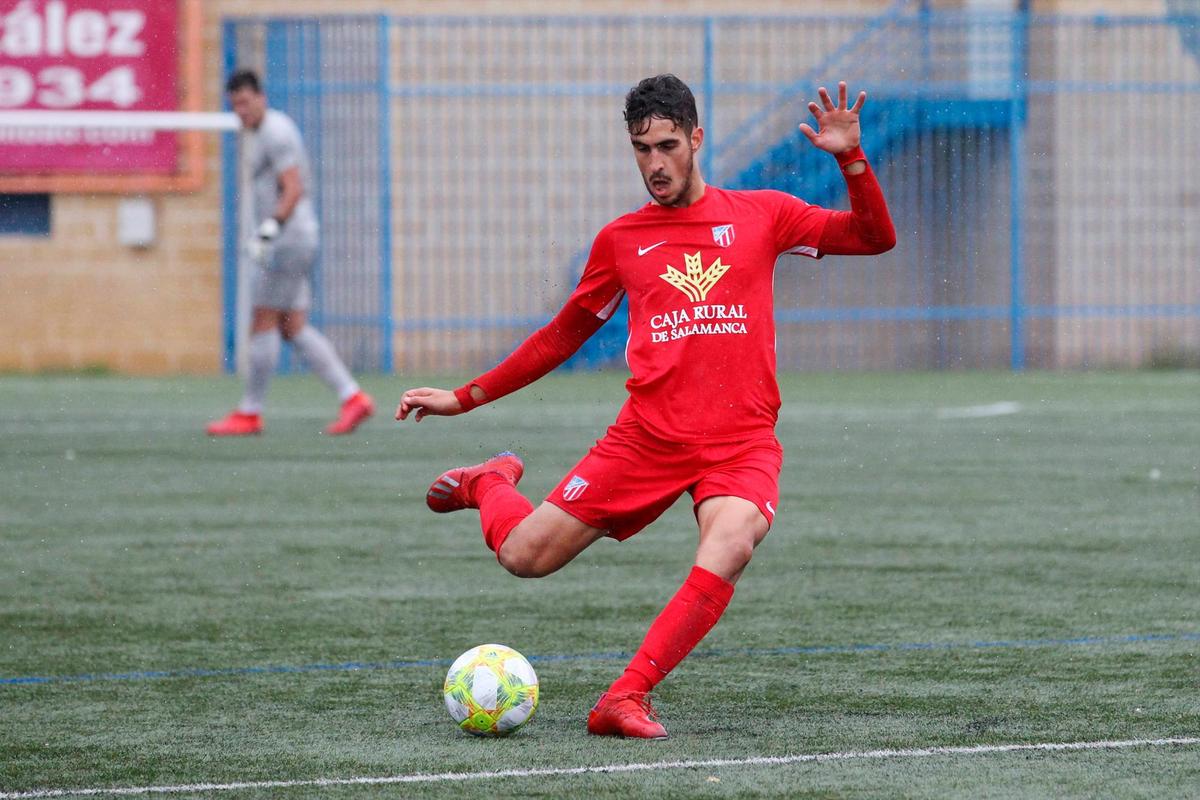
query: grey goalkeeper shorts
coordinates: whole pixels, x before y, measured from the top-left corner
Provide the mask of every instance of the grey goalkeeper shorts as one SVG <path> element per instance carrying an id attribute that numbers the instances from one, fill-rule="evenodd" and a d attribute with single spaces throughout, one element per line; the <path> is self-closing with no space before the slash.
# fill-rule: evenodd
<path id="1" fill-rule="evenodd" d="M 254 269 L 251 297 L 253 307 L 290 311 L 306 310 L 311 306 L 312 292 L 312 275 L 319 249 L 315 243 L 278 241 L 269 246 L 262 260 Z"/>

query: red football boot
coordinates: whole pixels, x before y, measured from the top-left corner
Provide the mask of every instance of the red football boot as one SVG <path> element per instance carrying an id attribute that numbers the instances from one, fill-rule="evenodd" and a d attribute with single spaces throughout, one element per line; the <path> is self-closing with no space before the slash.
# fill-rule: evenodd
<path id="1" fill-rule="evenodd" d="M 612 694 L 605 692 L 599 699 L 588 715 L 587 732 L 592 735 L 659 740 L 669 738 L 666 729 L 657 720 L 657 713 L 653 708 L 646 693 L 642 692 L 630 692 L 618 694 Z"/>
<path id="2" fill-rule="evenodd" d="M 351 433 L 374 412 L 374 403 L 372 398 L 363 391 L 359 391 L 346 400 L 342 405 L 338 418 L 325 429 L 326 435 L 343 435 Z"/>
<path id="3" fill-rule="evenodd" d="M 263 424 L 260 415 L 247 413 L 235 410 L 222 419 L 211 422 L 206 427 L 206 433 L 211 436 L 245 436 L 261 434 L 263 430 Z"/>
<path id="4" fill-rule="evenodd" d="M 436 513 L 446 513 L 469 508 L 479 508 L 473 494 L 473 485 L 478 477 L 487 473 L 496 473 L 515 486 L 523 475 L 523 463 L 519 456 L 509 451 L 504 451 L 477 465 L 452 469 L 442 474 L 431 486 L 426 495 L 427 506 Z"/>

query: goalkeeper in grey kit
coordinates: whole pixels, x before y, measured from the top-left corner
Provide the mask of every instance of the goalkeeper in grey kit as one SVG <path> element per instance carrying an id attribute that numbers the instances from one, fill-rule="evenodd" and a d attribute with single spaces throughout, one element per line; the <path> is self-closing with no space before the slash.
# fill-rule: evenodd
<path id="1" fill-rule="evenodd" d="M 312 274 L 320 247 L 318 222 L 308 190 L 312 180 L 309 159 L 300 134 L 293 120 L 281 111 L 270 108 L 256 73 L 241 69 L 230 76 L 225 86 L 231 106 L 248 133 L 244 152 L 250 184 L 241 188 L 252 193 L 255 227 L 245 249 L 255 265 L 253 285 L 247 373 L 243 398 L 231 414 L 206 426 L 209 436 L 246 436 L 263 432 L 262 412 L 268 385 L 277 367 L 283 339 L 291 343 L 314 372 L 337 394 L 341 406 L 338 416 L 324 431 L 331 435 L 350 434 L 375 411 L 372 398 L 360 389 L 328 339 L 307 321 L 311 302 Z"/>

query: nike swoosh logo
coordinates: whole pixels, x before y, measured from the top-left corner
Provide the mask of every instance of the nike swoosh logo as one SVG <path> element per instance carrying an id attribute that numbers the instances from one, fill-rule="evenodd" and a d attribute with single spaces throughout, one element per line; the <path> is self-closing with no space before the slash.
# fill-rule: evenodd
<path id="1" fill-rule="evenodd" d="M 765 505 L 768 511 L 774 516 L 776 512 L 775 513 L 775 509 L 770 501 L 765 501 Z"/>
<path id="2" fill-rule="evenodd" d="M 666 240 L 664 240 L 644 248 L 638 246 L 638 257 L 642 256 L 654 249 L 666 243 Z"/>

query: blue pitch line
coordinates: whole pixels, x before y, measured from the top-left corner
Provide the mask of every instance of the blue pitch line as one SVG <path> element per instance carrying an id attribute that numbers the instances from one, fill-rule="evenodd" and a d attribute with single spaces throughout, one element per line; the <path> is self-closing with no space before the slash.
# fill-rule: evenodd
<path id="1" fill-rule="evenodd" d="M 1176 634 L 1134 634 L 1122 636 L 1087 636 L 1083 637 L 957 642 L 919 642 L 725 649 L 693 652 L 690 657 L 708 658 L 738 656 L 814 655 L 983 649 L 1121 645 L 1127 644 L 1200 641 L 1200 633 L 1180 633 Z M 322 663 L 302 665 L 272 665 L 256 667 L 207 668 L 193 668 L 112 673 L 92 673 L 68 676 L 32 676 L 0 678 L 0 685 L 28 685 L 81 683 L 105 681 L 133 681 L 175 678 L 201 678 L 255 675 L 402 669 L 424 667 L 445 667 L 452 663 L 453 659 L 401 659 L 381 662 L 348 662 L 328 664 Z M 628 659 L 633 655 L 625 652 L 599 652 L 586 654 L 535 655 L 528 658 L 531 663 L 542 663 Z"/>

